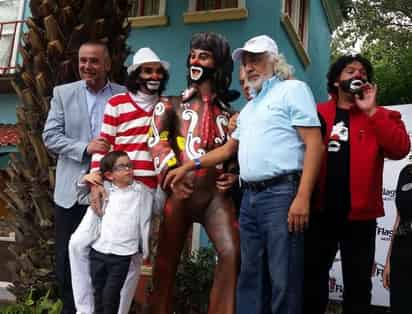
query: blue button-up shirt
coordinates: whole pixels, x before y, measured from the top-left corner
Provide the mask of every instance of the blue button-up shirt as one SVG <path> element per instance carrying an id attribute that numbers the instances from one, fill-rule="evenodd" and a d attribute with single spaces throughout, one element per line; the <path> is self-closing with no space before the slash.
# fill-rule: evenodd
<path id="1" fill-rule="evenodd" d="M 87 87 L 87 86 L 84 80 L 84 85 L 88 110 L 90 126 L 91 134 L 92 138 L 96 138 L 100 134 L 103 118 L 106 103 L 109 98 L 113 95 L 113 91 L 111 87 L 109 82 L 100 90 L 96 93 Z"/>
<path id="2" fill-rule="evenodd" d="M 250 101 L 245 106 L 238 117 L 237 128 L 232 135 L 234 139 L 239 141 L 239 149 L 238 154 L 240 169 L 240 177 L 246 181 L 258 181 L 267 179 L 287 173 L 303 170 L 304 144 L 297 131 L 296 127 L 319 127 L 320 125 L 317 114 L 315 101 L 309 87 L 303 82 L 296 80 L 279 80 L 276 76 L 264 82 L 260 92 Z"/>

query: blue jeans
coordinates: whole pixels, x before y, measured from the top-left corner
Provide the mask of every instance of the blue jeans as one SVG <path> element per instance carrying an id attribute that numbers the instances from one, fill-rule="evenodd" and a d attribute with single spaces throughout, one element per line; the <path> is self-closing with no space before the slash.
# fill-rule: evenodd
<path id="1" fill-rule="evenodd" d="M 287 221 L 289 207 L 295 196 L 297 190 L 298 180 L 292 178 L 286 182 L 279 183 L 259 192 L 244 190 L 240 212 L 240 235 L 241 257 L 241 269 L 238 281 L 237 294 L 237 314 L 260 314 L 264 313 L 279 314 L 300 314 L 302 305 L 303 263 L 303 233 L 289 233 Z"/>

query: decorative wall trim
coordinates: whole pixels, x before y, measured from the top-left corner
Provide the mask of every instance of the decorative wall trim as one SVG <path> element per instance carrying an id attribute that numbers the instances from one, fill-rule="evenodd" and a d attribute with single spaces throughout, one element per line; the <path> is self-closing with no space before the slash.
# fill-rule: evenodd
<path id="1" fill-rule="evenodd" d="M 162 15 L 158 16 L 154 15 L 155 16 L 145 16 L 133 17 L 129 17 L 128 20 L 133 28 L 142 28 L 149 27 L 164 26 L 168 25 L 168 18 L 166 15 Z"/>
<path id="2" fill-rule="evenodd" d="M 246 19 L 248 16 L 248 10 L 242 6 L 237 8 L 232 8 L 215 10 L 201 11 L 195 11 L 185 12 L 183 15 L 184 24 L 205 23 L 230 20 L 237 20 Z"/>

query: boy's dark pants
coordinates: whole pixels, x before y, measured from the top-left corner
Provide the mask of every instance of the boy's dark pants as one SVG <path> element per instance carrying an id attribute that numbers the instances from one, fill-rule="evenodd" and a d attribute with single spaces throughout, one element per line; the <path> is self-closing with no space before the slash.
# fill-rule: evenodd
<path id="1" fill-rule="evenodd" d="M 129 268 L 131 259 L 131 255 L 123 256 L 111 254 L 103 254 L 91 249 L 90 256 L 90 263 L 92 283 L 94 289 L 95 307 L 95 314 L 117 314 L 120 301 L 120 292 L 126 278 Z"/>

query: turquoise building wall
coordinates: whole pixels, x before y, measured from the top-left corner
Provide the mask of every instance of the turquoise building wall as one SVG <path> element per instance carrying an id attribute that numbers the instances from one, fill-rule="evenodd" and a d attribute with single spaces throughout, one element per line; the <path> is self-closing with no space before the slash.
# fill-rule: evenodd
<path id="1" fill-rule="evenodd" d="M 317 101 L 327 100 L 326 83 L 326 73 L 329 65 L 330 45 L 330 31 L 324 9 L 320 0 L 309 0 L 308 39 L 308 54 L 311 61 L 308 67 L 304 67 L 288 35 L 281 24 L 281 0 L 270 1 L 264 0 L 247 0 L 246 5 L 249 15 L 245 20 L 227 21 L 196 24 L 183 24 L 183 13 L 187 11 L 189 1 L 168 0 L 166 11 L 169 21 L 167 26 L 143 28 L 133 28 L 127 41 L 133 52 L 142 47 L 147 46 L 152 48 L 163 58 L 171 63 L 171 75 L 166 94 L 178 94 L 186 85 L 186 59 L 188 51 L 188 46 L 191 35 L 196 32 L 207 31 L 213 31 L 223 34 L 229 41 L 232 49 L 242 46 L 245 40 L 259 34 L 266 34 L 275 39 L 281 52 L 286 56 L 288 62 L 295 67 L 295 77 L 308 83 L 312 90 Z M 12 94 L 0 94 L 0 123 L 15 123 L 16 119 L 14 111 L 18 101 L 16 96 Z M 236 64 L 233 79 L 232 88 L 240 90 L 238 82 L 238 64 Z M 30 16 L 29 1 L 25 0 L 24 18 Z M 242 97 L 234 104 L 237 109 L 241 109 L 244 103 Z M 131 54 L 126 62 L 130 65 L 133 53 Z"/>
<path id="2" fill-rule="evenodd" d="M 13 93 L 0 94 L 0 124 L 15 124 L 17 121 L 16 112 L 16 108 L 19 102 L 17 95 Z M 12 145 L 6 146 L 0 146 L 0 169 L 3 169 L 7 166 L 9 159 L 8 153 L 13 152 L 17 152 L 16 146 Z M 24 0 L 23 19 L 28 18 L 31 14 L 28 0 Z M 21 59 L 21 55 L 17 55 L 17 62 L 20 63 Z M 27 27 L 25 24 L 22 31 L 26 31 Z"/>
<path id="3" fill-rule="evenodd" d="M 0 124 L 15 124 L 17 121 L 16 112 L 16 108 L 18 104 L 18 96 L 14 93 L 6 93 L 4 94 L 0 93 Z M 24 0 L 23 7 L 24 5 L 22 19 L 25 19 L 31 15 L 29 4 L 29 0 Z M 20 53 L 17 57 L 17 63 L 20 63 L 21 59 Z M 23 27 L 23 31 L 26 31 L 27 27 L 25 24 Z"/>
<path id="4" fill-rule="evenodd" d="M 288 62 L 295 67 L 295 77 L 307 82 L 312 89 L 317 101 L 325 100 L 327 98 L 325 77 L 329 62 L 330 48 L 330 31 L 321 1 L 317 0 L 310 1 L 308 28 L 308 52 L 311 62 L 309 66 L 305 69 L 288 35 L 281 24 L 281 0 L 274 1 L 260 0 L 247 0 L 246 5 L 249 15 L 245 20 L 227 21 L 196 24 L 183 24 L 183 13 L 187 11 L 188 1 L 174 1 L 168 0 L 166 14 L 169 19 L 169 24 L 165 26 L 146 28 L 136 28 L 132 29 L 128 42 L 134 52 L 141 47 L 148 46 L 155 50 L 161 57 L 171 63 L 171 77 L 166 94 L 178 94 L 185 86 L 186 69 L 185 65 L 190 37 L 194 32 L 209 31 L 221 33 L 229 40 L 232 49 L 242 46 L 245 41 L 251 37 L 261 34 L 266 34 L 274 38 L 278 45 L 280 52 L 286 56 Z M 238 65 L 235 65 L 232 87 L 239 90 L 238 77 Z M 243 98 L 234 104 L 239 110 L 243 104 Z M 131 63 L 131 55 L 126 62 Z"/>
<path id="5" fill-rule="evenodd" d="M 18 99 L 17 95 L 13 94 L 0 94 L 0 124 L 15 124 L 17 121 L 16 112 L 16 108 L 18 104 Z"/>
<path id="6" fill-rule="evenodd" d="M 18 97 L 14 94 L 0 94 L 0 124 L 14 124 L 17 122 L 16 113 L 16 107 L 18 103 Z M 0 146 L 0 169 L 4 169 L 7 165 L 9 158 L 8 153 L 17 151 L 15 145 L 8 145 L 6 146 Z"/>

